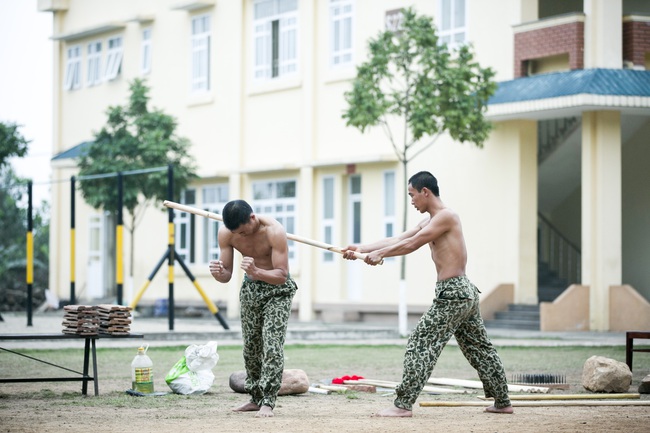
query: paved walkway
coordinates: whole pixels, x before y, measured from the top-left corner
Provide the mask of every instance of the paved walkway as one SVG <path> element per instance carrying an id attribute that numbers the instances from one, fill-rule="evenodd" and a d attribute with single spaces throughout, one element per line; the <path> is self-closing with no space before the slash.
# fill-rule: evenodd
<path id="1" fill-rule="evenodd" d="M 160 346 L 202 344 L 212 340 L 217 341 L 219 345 L 241 345 L 241 329 L 239 321 L 226 319 L 230 330 L 225 330 L 214 317 L 190 318 L 176 317 L 171 327 L 168 317 L 134 317 L 131 326 L 131 332 L 145 335 L 143 340 L 100 340 L 97 347 L 133 347 L 143 342 L 153 346 Z M 287 344 L 367 344 L 382 345 L 386 344 L 405 345 L 407 340 L 399 336 L 396 317 L 394 323 L 385 324 L 300 322 L 291 320 L 287 335 Z M 625 334 L 621 332 L 546 332 L 488 328 L 488 333 L 495 346 L 625 346 Z M 29 327 L 27 313 L 1 312 L 4 321 L 0 321 L 0 334 L 33 334 L 61 332 L 62 326 L 63 310 L 34 313 Z M 69 346 L 77 347 L 79 342 L 19 340 L 21 341 L 2 341 L 2 347 L 11 348 L 54 348 Z M 448 344 L 455 345 L 454 339 Z"/>

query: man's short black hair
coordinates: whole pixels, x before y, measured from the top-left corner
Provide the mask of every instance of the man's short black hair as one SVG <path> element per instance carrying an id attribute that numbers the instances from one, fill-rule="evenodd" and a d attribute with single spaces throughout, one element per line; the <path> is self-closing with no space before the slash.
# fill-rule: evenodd
<path id="1" fill-rule="evenodd" d="M 409 184 L 415 189 L 419 192 L 425 187 L 431 191 L 432 191 L 435 196 L 439 198 L 439 189 L 437 180 L 430 172 L 426 171 L 420 171 L 412 176 L 409 180 Z"/>
<path id="2" fill-rule="evenodd" d="M 231 231 L 237 230 L 240 226 L 248 223 L 253 212 L 251 207 L 245 200 L 234 200 L 227 203 L 222 210 L 223 221 L 225 226 Z"/>

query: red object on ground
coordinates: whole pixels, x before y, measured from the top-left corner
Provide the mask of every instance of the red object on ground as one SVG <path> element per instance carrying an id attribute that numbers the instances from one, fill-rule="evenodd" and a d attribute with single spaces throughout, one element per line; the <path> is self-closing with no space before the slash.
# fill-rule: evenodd
<path id="1" fill-rule="evenodd" d="M 344 375 L 344 376 L 337 378 L 332 379 L 331 383 L 334 384 L 343 384 L 345 380 L 346 381 L 351 380 L 357 380 L 364 379 L 364 377 L 362 376 L 354 375 L 350 376 L 348 375 Z"/>

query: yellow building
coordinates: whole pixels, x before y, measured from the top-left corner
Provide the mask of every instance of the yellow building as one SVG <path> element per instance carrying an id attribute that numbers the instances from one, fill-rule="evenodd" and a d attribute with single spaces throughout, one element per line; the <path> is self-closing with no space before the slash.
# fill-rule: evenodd
<path id="1" fill-rule="evenodd" d="M 176 200 L 217 213 L 229 199 L 246 198 L 256 211 L 277 217 L 289 232 L 335 245 L 372 241 L 401 231 L 406 188 L 403 179 L 420 170 L 430 170 L 439 179 L 442 200 L 462 217 L 469 255 L 468 275 L 483 292 L 483 313 L 487 320 L 510 304 L 527 305 L 542 312 L 531 326 L 544 330 L 618 330 L 650 326 L 649 222 L 650 100 L 650 5 L 640 0 L 573 0 L 560 2 L 540 0 L 260 0 L 38 0 L 38 10 L 51 12 L 54 20 L 54 180 L 68 180 L 77 173 L 74 158 L 105 122 L 105 108 L 127 102 L 129 81 L 142 76 L 151 90 L 152 104 L 178 119 L 178 134 L 191 140 L 201 179 Z M 389 141 L 379 127 L 364 134 L 344 125 L 344 95 L 356 73 L 355 66 L 367 58 L 367 41 L 398 19 L 397 9 L 409 6 L 433 18 L 443 39 L 450 44 L 472 43 L 481 66 L 494 68 L 499 86 L 486 114 L 496 127 L 482 149 L 442 137 L 402 171 Z M 435 279 L 428 251 L 415 252 L 406 259 L 406 291 L 399 291 L 400 259 L 389 259 L 381 268 L 343 260 L 335 254 L 298 243 L 290 244 L 290 269 L 300 288 L 295 298 L 299 320 L 370 320 L 386 313 L 393 318 L 404 301 L 414 318 L 432 301 Z M 50 288 L 62 298 L 69 299 L 72 280 L 78 297 L 90 301 L 116 296 L 114 221 L 105 213 L 88 207 L 76 192 L 74 237 L 70 236 L 71 196 L 70 182 L 53 183 L 50 256 Z M 212 280 L 206 262 L 217 255 L 216 222 L 180 212 L 175 217 L 176 249 L 209 297 L 227 309 L 228 318 L 238 317 L 238 277 L 226 286 Z M 133 271 L 125 268 L 124 301 L 129 302 L 168 248 L 167 214 L 158 206 L 148 209 L 136 231 Z M 180 304 L 202 304 L 200 295 L 180 267 L 175 266 L 174 299 Z M 168 296 L 167 273 L 160 271 L 142 297 L 142 305 Z M 406 226 L 417 224 L 421 215 L 409 208 Z M 128 236 L 123 247 L 125 265 L 132 261 Z"/>

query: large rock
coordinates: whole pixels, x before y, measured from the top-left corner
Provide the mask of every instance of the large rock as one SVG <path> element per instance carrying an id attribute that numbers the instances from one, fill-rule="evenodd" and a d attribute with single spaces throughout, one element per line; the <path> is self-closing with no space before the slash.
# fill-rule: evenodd
<path id="1" fill-rule="evenodd" d="M 307 393 L 310 383 L 305 371 L 299 369 L 287 369 L 283 371 L 282 382 L 278 395 L 286 395 Z M 245 371 L 238 371 L 233 373 L 232 373 L 229 379 L 229 384 L 232 390 L 239 393 L 246 393 L 245 388 L 245 381 L 247 376 Z"/>
<path id="2" fill-rule="evenodd" d="M 647 376 L 643 378 L 641 383 L 638 389 L 639 394 L 650 394 L 650 375 L 647 375 Z"/>
<path id="3" fill-rule="evenodd" d="M 608 358 L 600 356 L 591 356 L 585 363 L 583 369 L 582 380 L 584 388 L 592 392 L 611 393 L 624 393 L 628 391 L 632 381 L 632 373 L 627 364 Z"/>

